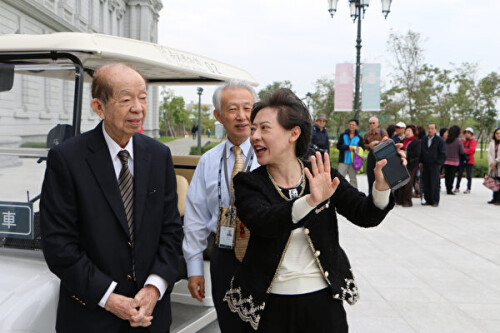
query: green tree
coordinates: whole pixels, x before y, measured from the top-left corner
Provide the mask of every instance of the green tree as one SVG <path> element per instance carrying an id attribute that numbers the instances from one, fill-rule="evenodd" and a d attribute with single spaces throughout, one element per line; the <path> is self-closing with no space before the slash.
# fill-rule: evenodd
<path id="1" fill-rule="evenodd" d="M 387 44 L 388 51 L 391 52 L 394 58 L 394 70 L 393 74 L 396 85 L 400 87 L 406 103 L 406 112 L 411 122 L 415 121 L 420 110 L 416 108 L 420 105 L 417 102 L 421 77 L 421 73 L 424 57 L 423 49 L 421 45 L 421 37 L 419 33 L 409 30 L 404 36 L 391 31 Z"/>
<path id="2" fill-rule="evenodd" d="M 272 94 L 275 91 L 280 88 L 287 88 L 293 91 L 292 84 L 290 81 L 286 80 L 284 81 L 274 81 L 273 83 L 269 84 L 264 88 L 258 92 L 258 96 L 260 100 L 262 100 L 266 98 Z"/>
<path id="3" fill-rule="evenodd" d="M 166 136 L 176 136 L 176 131 L 179 133 L 185 134 L 185 129 L 186 123 L 189 118 L 189 114 L 185 108 L 185 103 L 183 97 L 175 96 L 175 93 L 171 90 L 166 89 L 161 92 L 162 100 L 160 106 L 160 131 Z"/>
<path id="4" fill-rule="evenodd" d="M 479 89 L 481 96 L 481 106 L 478 111 L 475 115 L 477 120 L 479 118 L 480 126 L 480 137 L 484 133 L 486 137 L 494 130 L 497 114 L 496 104 L 500 93 L 500 77 L 496 72 L 492 72 L 479 81 Z"/>

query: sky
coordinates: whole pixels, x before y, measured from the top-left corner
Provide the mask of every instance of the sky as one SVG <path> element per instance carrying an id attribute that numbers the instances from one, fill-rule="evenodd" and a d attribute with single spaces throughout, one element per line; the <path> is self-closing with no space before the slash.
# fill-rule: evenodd
<path id="1" fill-rule="evenodd" d="M 350 17 L 348 0 L 339 0 L 337 11 L 332 19 L 328 14 L 328 0 L 163 0 L 163 8 L 160 13 L 158 43 L 167 46 L 205 56 L 247 70 L 259 82 L 258 91 L 274 81 L 291 80 L 294 89 L 300 98 L 313 91 L 315 80 L 324 77 L 333 78 L 336 63 L 355 63 L 356 52 L 355 48 L 356 26 Z M 362 39 L 361 62 L 382 64 L 381 78 L 384 85 L 390 87 L 393 58 L 387 47 L 387 40 L 391 31 L 404 35 L 409 29 L 421 34 L 425 62 L 438 67 L 450 69 L 464 62 L 478 63 L 481 77 L 493 71 L 500 71 L 500 0 L 393 0 L 387 20 L 381 13 L 381 1 L 371 0 L 362 23 Z M 179 96 L 183 96 L 186 102 L 198 101 L 196 86 L 184 87 L 170 87 Z M 202 86 L 205 90 L 202 96 L 202 103 L 210 105 L 214 86 Z"/>

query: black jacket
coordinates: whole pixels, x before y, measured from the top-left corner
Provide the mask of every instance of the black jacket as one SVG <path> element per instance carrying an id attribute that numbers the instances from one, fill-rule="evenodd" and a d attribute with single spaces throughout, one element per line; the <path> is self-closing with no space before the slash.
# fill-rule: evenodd
<path id="1" fill-rule="evenodd" d="M 337 144 L 337 148 L 339 151 L 339 163 L 344 163 L 345 153 L 347 150 L 350 154 L 350 145 L 346 145 L 344 141 L 344 136 L 347 135 L 349 136 L 350 131 L 348 129 L 343 133 L 345 134 L 340 135 Z M 362 147 L 360 148 L 365 149 L 364 146 L 363 140 L 364 139 L 359 136 L 359 130 L 356 129 L 355 134 L 359 139 L 357 146 Z"/>
<path id="2" fill-rule="evenodd" d="M 408 170 L 414 169 L 417 165 L 419 161 L 421 152 L 421 140 L 416 138 L 412 142 L 407 145 L 406 149 L 407 167 Z"/>
<path id="3" fill-rule="evenodd" d="M 422 140 L 421 145 L 420 162 L 424 164 L 438 166 L 444 164 L 446 157 L 446 145 L 443 139 L 439 136 L 435 135 L 432 140 L 430 148 L 428 145 L 429 136 L 425 136 Z"/>
<path id="4" fill-rule="evenodd" d="M 320 128 L 315 124 L 314 123 L 313 128 L 311 143 L 317 146 L 322 149 L 329 151 L 329 139 L 327 131 L 325 126 L 322 130 L 318 129 Z"/>
<path id="5" fill-rule="evenodd" d="M 237 212 L 240 220 L 252 231 L 246 254 L 241 265 L 238 269 L 224 298 L 232 312 L 238 313 L 241 319 L 249 323 L 256 330 L 265 307 L 265 303 L 292 232 L 295 228 L 301 228 L 308 237 L 319 266 L 329 287 L 333 299 L 345 300 L 352 304 L 358 300 L 358 293 L 347 256 L 339 244 L 337 217 L 337 211 L 353 223 L 362 227 L 372 227 L 378 225 L 394 205 L 392 197 L 387 209 L 379 210 L 373 203 L 372 195 L 368 196 L 351 186 L 336 170 L 332 169 L 332 177 L 339 177 L 340 183 L 334 195 L 328 200 L 322 203 L 296 224 L 292 222 L 291 212 L 294 200 L 287 201 L 280 196 L 270 180 L 264 165 L 250 173 L 239 173 L 234 179 Z M 309 193 L 309 186 L 307 182 L 304 195 Z"/>

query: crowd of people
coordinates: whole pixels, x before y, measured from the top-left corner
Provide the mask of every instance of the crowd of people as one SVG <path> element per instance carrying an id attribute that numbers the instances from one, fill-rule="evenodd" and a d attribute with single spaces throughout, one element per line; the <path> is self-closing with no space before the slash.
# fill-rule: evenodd
<path id="1" fill-rule="evenodd" d="M 349 176 L 349 180 L 352 186 L 357 187 L 356 172 L 354 165 L 354 152 L 368 150 L 366 169 L 368 181 L 368 190 L 371 194 L 374 177 L 373 173 L 375 158 L 372 152 L 376 145 L 390 137 L 396 143 L 401 143 L 407 159 L 407 168 L 411 178 L 410 182 L 403 188 L 393 191 L 396 204 L 405 207 L 412 207 L 412 198 L 423 196 L 426 201 L 422 204 L 438 208 L 440 199 L 441 178 L 443 178 L 447 195 L 454 195 L 460 192 L 461 181 L 465 172 L 467 184 L 463 194 L 470 194 L 477 146 L 477 141 L 474 137 L 474 129 L 468 126 L 462 133 L 459 126 L 454 125 L 449 128 L 441 128 L 437 134 L 438 129 L 436 124 L 432 123 L 427 125 L 427 134 L 424 126 L 407 125 L 401 121 L 384 129 L 379 128 L 379 120 L 372 116 L 369 120 L 369 129 L 361 139 L 359 135 L 359 122 L 355 119 L 349 120 L 349 128 L 343 133 L 338 136 L 337 145 L 339 152 L 339 161 L 338 170 L 343 177 Z M 498 143 L 499 130 L 497 128 L 488 147 L 488 162 L 490 175 L 500 181 Z M 494 190 L 493 197 L 488 203 L 500 206 L 498 192 Z"/>

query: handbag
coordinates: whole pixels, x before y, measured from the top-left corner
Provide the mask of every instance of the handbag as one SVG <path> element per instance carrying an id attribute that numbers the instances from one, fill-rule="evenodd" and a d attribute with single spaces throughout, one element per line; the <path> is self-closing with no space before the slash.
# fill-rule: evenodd
<path id="1" fill-rule="evenodd" d="M 352 153 L 353 169 L 357 171 L 361 170 L 361 169 L 363 165 L 363 149 L 359 147 L 356 147 L 356 151 L 353 151 Z"/>
<path id="2" fill-rule="evenodd" d="M 495 192 L 500 190 L 500 181 L 496 179 L 496 175 L 495 172 L 491 171 L 490 172 L 488 175 L 485 175 L 483 185 L 489 189 Z"/>

